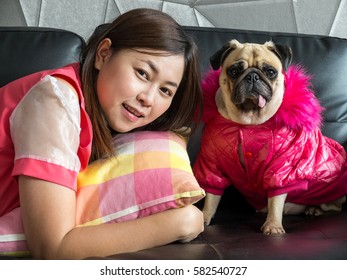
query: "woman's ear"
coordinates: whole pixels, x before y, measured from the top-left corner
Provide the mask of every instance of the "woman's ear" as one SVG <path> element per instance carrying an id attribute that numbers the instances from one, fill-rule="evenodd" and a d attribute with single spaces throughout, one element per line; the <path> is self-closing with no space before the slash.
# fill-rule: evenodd
<path id="1" fill-rule="evenodd" d="M 100 43 L 97 49 L 96 55 L 95 57 L 95 61 L 94 65 L 96 69 L 100 70 L 105 61 L 107 61 L 111 55 L 112 53 L 111 47 L 112 43 L 110 39 L 108 38 L 104 38 Z"/>

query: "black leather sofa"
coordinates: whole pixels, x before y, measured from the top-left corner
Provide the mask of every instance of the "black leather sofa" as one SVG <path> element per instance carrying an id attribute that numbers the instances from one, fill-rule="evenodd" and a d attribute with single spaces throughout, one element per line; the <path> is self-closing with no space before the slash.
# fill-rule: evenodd
<path id="1" fill-rule="evenodd" d="M 269 260 L 277 259 L 282 260 L 327 259 L 332 260 L 347 259 L 347 209 L 345 205 L 342 212 L 316 217 L 301 215 L 284 217 L 284 223 L 287 233 L 280 237 L 271 237 L 261 234 L 260 227 L 266 217 L 261 214 L 256 214 L 243 198 L 231 186 L 223 197 L 214 220 L 197 239 L 187 244 L 175 243 L 134 253 L 126 253 L 105 257 L 105 259 L 181 259 L 198 260 L 202 259 Z M 247 31 L 243 30 L 221 29 L 194 27 L 185 27 L 187 33 L 191 34 L 197 42 L 201 52 L 201 70 L 203 74 L 209 68 L 209 56 L 231 38 L 235 38 L 242 42 L 246 41 L 263 43 L 268 40 L 290 45 L 294 54 L 294 63 L 301 63 L 313 76 L 313 85 L 318 97 L 325 108 L 323 133 L 347 147 L 347 40 L 338 38 L 304 35 Z M 79 59 L 79 55 L 84 43 L 83 39 L 72 32 L 48 28 L 20 27 L 0 27 L 0 87 L 12 80 L 38 70 L 61 66 Z M 201 130 L 202 126 L 191 138 L 188 145 L 188 151 L 193 164 L 199 148 Z M 203 202 L 197 204 L 200 208 Z"/>

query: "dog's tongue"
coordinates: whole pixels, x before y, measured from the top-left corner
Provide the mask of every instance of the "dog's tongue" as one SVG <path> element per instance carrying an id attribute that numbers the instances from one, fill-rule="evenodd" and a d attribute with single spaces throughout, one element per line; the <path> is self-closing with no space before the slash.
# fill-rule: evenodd
<path id="1" fill-rule="evenodd" d="M 261 109 L 262 108 L 265 106 L 266 102 L 266 101 L 262 95 L 259 95 L 258 101 L 258 105 Z"/>

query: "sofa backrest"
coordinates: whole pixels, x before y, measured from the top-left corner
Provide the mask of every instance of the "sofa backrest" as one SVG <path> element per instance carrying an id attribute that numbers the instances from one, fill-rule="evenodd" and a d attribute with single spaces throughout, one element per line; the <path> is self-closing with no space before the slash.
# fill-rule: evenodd
<path id="1" fill-rule="evenodd" d="M 254 31 L 239 30 L 215 28 L 189 27 L 185 27 L 186 32 L 194 37 L 197 43 L 201 53 L 201 69 L 203 74 L 210 68 L 209 61 L 210 56 L 227 42 L 232 39 L 236 39 L 242 42 L 246 42 L 263 43 L 270 40 L 276 43 L 289 45 L 292 49 L 294 58 L 293 63 L 302 65 L 312 76 L 312 84 L 315 92 L 323 107 L 325 107 L 324 118 L 323 134 L 336 140 L 347 148 L 347 40 L 333 37 L 296 34 L 275 33 Z M 191 160 L 194 161 L 197 153 L 201 129 L 191 139 L 189 149 Z"/>
<path id="2" fill-rule="evenodd" d="M 84 44 L 84 40 L 76 34 L 68 31 L 53 28 L 27 27 L 0 27 L 0 87 L 20 77 L 42 70 L 60 67 L 79 60 L 81 50 Z"/>
<path id="3" fill-rule="evenodd" d="M 201 53 L 201 70 L 204 74 L 209 68 L 209 57 L 229 40 L 236 39 L 242 42 L 252 42 L 263 43 L 271 39 L 276 43 L 287 44 L 292 48 L 294 56 L 294 63 L 298 63 L 304 66 L 313 76 L 312 82 L 314 89 L 321 103 L 325 107 L 323 133 L 343 144 L 347 149 L 347 81 L 346 77 L 347 69 L 347 40 L 333 37 L 277 33 L 201 27 L 184 27 L 187 33 L 193 36 L 197 43 Z M 80 36 L 72 32 L 53 28 L 27 27 L 0 27 L 0 87 L 13 80 L 36 71 L 59 67 L 79 60 L 81 50 L 85 43 Z M 199 148 L 201 129 L 189 140 L 188 151 L 193 163 Z"/>

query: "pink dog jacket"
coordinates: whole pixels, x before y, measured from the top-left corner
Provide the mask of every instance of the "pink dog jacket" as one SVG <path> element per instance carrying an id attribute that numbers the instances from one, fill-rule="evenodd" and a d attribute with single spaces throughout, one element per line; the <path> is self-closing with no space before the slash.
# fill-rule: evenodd
<path id="1" fill-rule="evenodd" d="M 343 147 L 335 141 L 322 135 L 320 129 L 322 108 L 310 88 L 310 79 L 299 66 L 291 66 L 285 76 L 285 92 L 283 101 L 278 111 L 270 120 L 260 125 L 240 125 L 225 118 L 218 112 L 215 102 L 215 95 L 219 86 L 219 71 L 211 71 L 202 82 L 205 100 L 204 127 L 200 151 L 193 168 L 195 176 L 200 184 L 207 192 L 218 195 L 222 195 L 225 189 L 231 185 L 238 189 L 255 209 L 261 209 L 267 206 L 267 198 L 288 192 L 286 202 L 308 205 L 316 205 L 333 201 L 347 193 L 346 153 Z M 238 151 L 240 143 L 244 160 L 244 167 L 240 162 Z"/>

